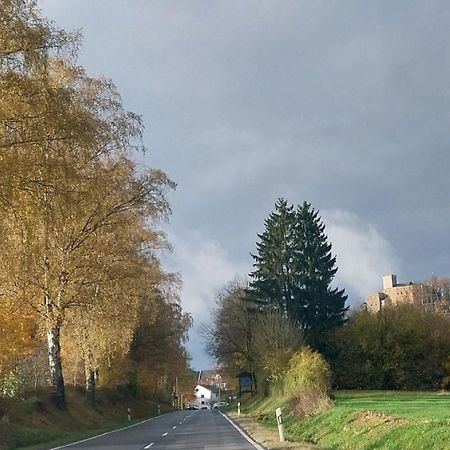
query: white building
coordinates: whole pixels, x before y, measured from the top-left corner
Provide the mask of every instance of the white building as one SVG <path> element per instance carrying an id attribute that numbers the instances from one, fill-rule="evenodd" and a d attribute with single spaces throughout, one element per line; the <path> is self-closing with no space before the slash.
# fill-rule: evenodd
<path id="1" fill-rule="evenodd" d="M 195 388 L 195 394 L 197 405 L 200 407 L 205 405 L 210 407 L 214 403 L 219 400 L 218 390 L 211 386 L 204 386 L 199 384 Z"/>

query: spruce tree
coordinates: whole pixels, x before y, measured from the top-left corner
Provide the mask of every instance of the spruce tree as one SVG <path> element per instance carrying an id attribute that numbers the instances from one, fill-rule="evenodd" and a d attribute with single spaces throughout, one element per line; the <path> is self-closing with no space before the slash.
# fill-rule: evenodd
<path id="1" fill-rule="evenodd" d="M 296 321 L 306 333 L 311 335 L 324 330 L 332 328 L 343 323 L 347 308 L 345 304 L 347 297 L 344 290 L 330 287 L 338 269 L 336 265 L 336 257 L 332 255 L 332 245 L 328 241 L 325 232 L 325 227 L 317 211 L 313 209 L 309 203 L 305 202 L 297 207 L 294 237 L 295 257 L 301 270 L 298 276 L 298 289 L 293 307 Z"/>
<path id="2" fill-rule="evenodd" d="M 278 310 L 297 323 L 311 341 L 315 340 L 314 335 L 343 323 L 347 309 L 345 305 L 347 297 L 342 290 L 330 287 L 337 271 L 336 258 L 331 255 L 332 245 L 328 243 L 324 225 L 318 213 L 306 201 L 295 210 L 282 198 L 275 203 L 275 209 L 265 221 L 265 231 L 258 235 L 257 254 L 253 256 L 255 269 L 251 274 L 250 293 L 262 309 L 273 309 Z"/>
<path id="3" fill-rule="evenodd" d="M 295 212 L 293 207 L 288 205 L 287 201 L 279 198 L 275 205 L 275 209 L 265 221 L 265 230 L 262 234 L 258 234 L 257 255 L 253 255 L 255 270 L 250 275 L 253 280 L 250 285 L 250 295 L 262 308 L 274 310 L 284 313 L 291 301 L 294 290 L 292 275 L 295 271 L 293 267 L 292 242 L 295 220 Z"/>

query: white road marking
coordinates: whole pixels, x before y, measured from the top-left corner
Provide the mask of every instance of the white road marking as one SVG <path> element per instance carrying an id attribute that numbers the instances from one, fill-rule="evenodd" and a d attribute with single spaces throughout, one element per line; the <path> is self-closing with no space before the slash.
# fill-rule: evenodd
<path id="1" fill-rule="evenodd" d="M 154 444 L 155 443 L 152 443 L 148 444 L 148 445 L 143 448 L 146 449 L 147 449 L 153 446 Z"/>
<path id="2" fill-rule="evenodd" d="M 251 438 L 244 432 L 227 416 L 219 410 L 218 412 L 237 430 L 243 437 L 257 449 L 260 450 L 264 450 L 262 446 L 261 446 Z"/>
<path id="3" fill-rule="evenodd" d="M 173 425 L 172 429 L 176 429 L 178 427 L 174 426 Z"/>
<path id="4" fill-rule="evenodd" d="M 183 421 L 179 422 L 180 426 L 183 422 L 181 422 Z"/>
<path id="5" fill-rule="evenodd" d="M 168 432 L 164 432 L 166 433 L 162 434 L 163 437 L 168 435 Z"/>

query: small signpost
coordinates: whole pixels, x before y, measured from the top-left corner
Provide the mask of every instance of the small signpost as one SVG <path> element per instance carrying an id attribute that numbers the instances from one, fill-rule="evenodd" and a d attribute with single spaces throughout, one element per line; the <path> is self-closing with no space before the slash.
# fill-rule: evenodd
<path id="1" fill-rule="evenodd" d="M 239 417 L 240 414 L 240 402 L 238 402 L 237 405 L 237 413 Z"/>
<path id="2" fill-rule="evenodd" d="M 280 442 L 284 442 L 285 440 L 284 433 L 284 429 L 282 412 L 281 408 L 277 408 L 276 411 L 276 417 L 278 429 L 280 440 Z"/>
<path id="3" fill-rule="evenodd" d="M 250 392 L 252 396 L 253 394 L 253 377 L 251 373 L 245 371 L 240 373 L 237 377 L 239 380 L 239 398 L 241 398 L 241 394 L 244 392 Z"/>

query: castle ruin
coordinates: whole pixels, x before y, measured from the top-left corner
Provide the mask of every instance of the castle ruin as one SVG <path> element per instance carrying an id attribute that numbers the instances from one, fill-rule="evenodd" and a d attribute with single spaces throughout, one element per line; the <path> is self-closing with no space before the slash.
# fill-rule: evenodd
<path id="1" fill-rule="evenodd" d="M 369 312 L 377 312 L 385 308 L 401 304 L 408 304 L 418 306 L 427 306 L 431 301 L 431 290 L 429 286 L 422 283 L 415 283 L 411 282 L 404 284 L 397 283 L 397 277 L 393 274 L 383 276 L 383 291 L 367 295 L 366 298 L 366 305 Z"/>

